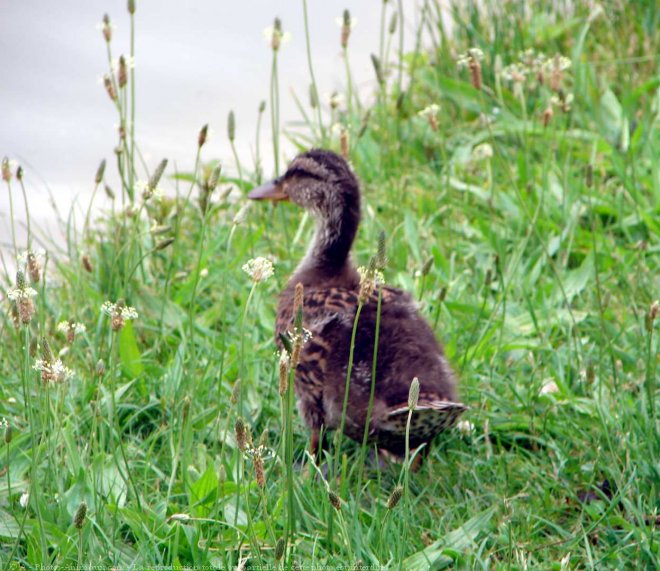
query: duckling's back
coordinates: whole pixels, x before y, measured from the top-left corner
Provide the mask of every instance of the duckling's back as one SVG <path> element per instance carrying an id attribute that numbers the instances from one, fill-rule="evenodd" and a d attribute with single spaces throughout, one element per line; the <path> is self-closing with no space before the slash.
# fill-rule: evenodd
<path id="1" fill-rule="evenodd" d="M 405 445 L 408 393 L 412 379 L 418 377 L 420 384 L 420 394 L 417 411 L 412 416 L 410 437 L 411 446 L 415 447 L 432 439 L 435 435 L 453 424 L 466 407 L 458 402 L 455 377 L 431 328 L 419 314 L 416 304 L 408 293 L 384 285 L 379 310 L 377 292 L 373 293 L 363 305 L 358 319 L 352 363 L 345 433 L 353 439 L 362 440 L 368 412 L 372 386 L 374 347 L 378 328 L 378 342 L 373 402 L 370 425 L 370 440 L 395 453 L 401 453 Z M 304 297 L 304 325 L 313 335 L 303 348 L 296 374 L 296 389 L 303 418 L 311 428 L 336 428 L 340 425 L 353 328 L 359 303 L 357 288 L 334 287 L 330 288 L 306 287 Z M 277 337 L 292 327 L 292 294 L 285 291 L 280 301 L 277 326 Z"/>

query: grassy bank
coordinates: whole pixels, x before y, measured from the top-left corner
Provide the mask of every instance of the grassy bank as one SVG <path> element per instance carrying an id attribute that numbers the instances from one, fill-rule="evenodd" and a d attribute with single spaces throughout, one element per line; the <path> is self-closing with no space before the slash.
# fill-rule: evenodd
<path id="1" fill-rule="evenodd" d="M 0 558 L 4 569 L 54 564 L 149 568 L 155 566 L 335 569 L 363 565 L 370 569 L 511 568 L 656 568 L 660 559 L 660 388 L 657 377 L 660 222 L 660 80 L 658 69 L 660 17 L 654 2 L 596 4 L 516 1 L 480 8 L 457 2 L 450 33 L 433 1 L 404 17 L 417 23 L 413 52 L 402 53 L 402 2 L 383 2 L 381 44 L 374 47 L 374 95 L 371 104 L 359 99 L 353 86 L 361 82 L 346 65 L 346 91 L 329 102 L 319 101 L 313 79 L 323 72 L 310 62 L 310 101 L 299 101 L 304 127 L 283 131 L 279 121 L 278 55 L 283 32 L 276 22 L 271 33 L 273 73 L 261 119 L 274 127 L 271 140 L 257 134 L 255 161 L 237 156 L 237 172 L 227 173 L 205 153 L 206 126 L 200 130 L 196 171 L 178 174 L 170 163 L 143 165 L 133 126 L 134 79 L 128 56 L 108 73 L 105 86 L 122 126 L 115 153 L 97 172 L 93 193 L 114 193 L 112 212 L 67 228 L 68 243 L 20 263 L 25 276 L 2 283 L 0 417 L 7 425 L 0 447 Z M 278 152 L 285 135 L 301 148 L 324 146 L 346 154 L 363 183 L 364 215 L 354 255 L 362 266 L 376 253 L 378 234 L 385 231 L 388 262 L 386 282 L 414 292 L 460 378 L 461 399 L 471 407 L 460 428 L 438 438 L 420 471 L 409 476 L 409 493 L 395 502 L 405 471 L 401 465 L 361 467 L 361 447 L 343 440 L 337 479 L 316 468 L 305 453 L 308 435 L 295 411 L 279 393 L 278 357 L 273 338 L 276 297 L 312 237 L 312 222 L 293 206 L 248 205 L 242 196 L 263 178 L 261 156 Z M 3 162 L 3 177 L 15 210 L 24 208 L 21 173 Z M 274 260 L 275 276 L 255 282 L 241 267 L 260 255 Z M 110 22 L 103 27 L 109 62 L 131 46 L 114 46 Z M 346 14 L 340 47 L 349 62 L 351 19 Z M 123 188 L 105 189 L 104 173 L 117 167 Z M 15 244 L 16 253 L 37 249 L 31 233 L 28 244 Z M 234 147 L 234 115 L 227 124 L 227 144 Z"/>

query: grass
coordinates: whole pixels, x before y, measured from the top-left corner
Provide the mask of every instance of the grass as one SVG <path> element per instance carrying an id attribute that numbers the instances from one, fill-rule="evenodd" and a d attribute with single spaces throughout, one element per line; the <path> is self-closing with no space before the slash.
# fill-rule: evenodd
<path id="1" fill-rule="evenodd" d="M 658 257 L 660 245 L 659 14 L 654 2 L 594 4 L 538 1 L 455 5 L 453 30 L 446 30 L 437 3 L 427 1 L 416 15 L 416 50 L 402 53 L 402 3 L 382 3 L 382 37 L 375 61 L 379 75 L 374 103 L 366 106 L 351 90 L 350 41 L 343 47 L 350 100 L 326 110 L 299 104 L 306 126 L 286 133 L 300 149 L 319 144 L 346 151 L 363 183 L 364 217 L 354 255 L 364 265 L 376 252 L 379 232 L 385 231 L 388 257 L 386 281 L 414 292 L 458 373 L 469 424 L 438 438 L 419 472 L 410 475 L 404 502 L 398 486 L 403 467 L 360 466 L 362 447 L 344 439 L 337 453 L 337 480 L 327 481 L 305 452 L 308 435 L 281 384 L 273 336 L 275 297 L 304 251 L 312 229 L 309 220 L 293 207 L 246 207 L 228 200 L 229 184 L 244 192 L 261 178 L 261 157 L 237 179 L 221 173 L 199 139 L 196 171 L 182 174 L 168 169 L 141 189 L 137 182 L 143 169 L 133 129 L 134 70 L 124 86 L 108 75 L 121 125 L 126 129 L 115 158 L 124 185 L 111 210 L 82 232 L 76 230 L 74 213 L 67 222 L 67 244 L 49 244 L 41 275 L 29 282 L 37 296 L 3 301 L 0 414 L 9 424 L 0 447 L 0 560 L 4 569 L 58 565 L 151 568 L 157 565 L 232 568 L 342 568 L 398 569 L 657 568 L 659 564 L 660 450 L 657 319 L 652 305 L 660 292 Z M 528 49 L 567 56 L 572 66 L 553 73 L 554 60 L 545 67 L 542 85 L 534 69 L 521 82 L 509 81 L 521 51 Z M 257 255 L 276 259 L 274 278 L 254 283 L 240 268 Z M 55 370 L 34 371 L 35 358 L 53 362 L 58 355 L 75 374 L 62 382 L 43 382 Z M 23 203 L 22 183 L 6 162 L 3 174 L 15 213 Z M 273 126 L 279 127 L 277 56 L 274 50 L 269 112 Z M 140 315 L 122 324 L 120 301 L 112 320 L 100 307 L 122 299 Z M 241 452 L 233 432 L 237 423 L 250 429 L 253 446 Z M 56 325 L 70 319 L 87 327 L 68 340 Z M 149 198 L 167 178 L 175 186 L 176 198 Z M 1 284 L 6 299 L 16 287 L 12 275 Z M 460 70 L 455 61 L 471 47 L 474 51 Z M 30 323 L 15 322 L 19 302 Z M 278 127 L 272 146 L 280 149 Z M 94 185 L 104 185 L 102 168 Z"/>

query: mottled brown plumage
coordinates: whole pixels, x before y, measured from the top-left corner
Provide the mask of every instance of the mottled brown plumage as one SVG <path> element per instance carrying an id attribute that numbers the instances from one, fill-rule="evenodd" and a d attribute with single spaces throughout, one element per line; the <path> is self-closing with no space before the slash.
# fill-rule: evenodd
<path id="1" fill-rule="evenodd" d="M 358 182 L 344 159 L 327 150 L 312 150 L 295 158 L 282 177 L 251 192 L 250 197 L 255 199 L 290 200 L 311 212 L 316 218 L 317 226 L 314 241 L 280 297 L 276 327 L 276 340 L 293 328 L 293 300 L 296 283 L 304 285 L 304 326 L 312 335 L 303 348 L 295 377 L 295 385 L 299 408 L 305 422 L 313 431 L 313 442 L 321 428 L 334 429 L 340 427 L 349 356 L 351 334 L 358 306 L 360 278 L 349 256 L 360 218 L 360 196 Z M 411 381 L 417 376 L 421 387 L 419 401 L 411 420 L 410 441 L 413 448 L 430 441 L 435 435 L 454 423 L 466 407 L 457 402 L 455 378 L 430 327 L 420 315 L 410 293 L 383 285 L 374 399 L 369 430 L 369 440 L 396 454 L 401 454 L 405 447 L 405 428 L 408 415 L 408 394 Z M 362 441 L 370 396 L 378 294 L 376 289 L 363 306 L 358 322 L 344 434 L 358 441 Z"/>

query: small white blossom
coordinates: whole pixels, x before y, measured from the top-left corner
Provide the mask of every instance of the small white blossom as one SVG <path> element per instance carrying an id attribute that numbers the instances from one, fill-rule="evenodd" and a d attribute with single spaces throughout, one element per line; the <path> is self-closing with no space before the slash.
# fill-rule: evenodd
<path id="1" fill-rule="evenodd" d="M 18 263 L 23 264 L 27 264 L 31 257 L 35 259 L 41 263 L 44 259 L 46 253 L 44 249 L 39 249 L 37 250 L 27 250 L 18 255 L 17 258 Z"/>
<path id="2" fill-rule="evenodd" d="M 60 322 L 57 326 L 57 330 L 62 333 L 66 336 L 69 343 L 74 343 L 75 335 L 84 333 L 86 330 L 86 326 L 81 323 L 77 323 L 71 320 Z M 65 349 L 69 348 L 63 348 L 63 352 Z"/>
<path id="3" fill-rule="evenodd" d="M 257 456 L 261 458 L 268 459 L 274 457 L 274 451 L 271 449 L 263 445 L 256 446 L 248 446 L 245 451 L 245 456 L 253 457 Z"/>
<path id="4" fill-rule="evenodd" d="M 436 131 L 438 127 L 438 115 L 441 107 L 437 104 L 433 103 L 418 112 L 418 115 L 426 119 L 433 131 Z"/>
<path id="5" fill-rule="evenodd" d="M 573 93 L 568 93 L 560 95 L 553 95 L 550 100 L 550 105 L 560 108 L 564 112 L 570 111 L 571 105 L 574 99 Z"/>
<path id="6" fill-rule="evenodd" d="M 33 369 L 41 372 L 41 377 L 44 382 L 49 383 L 49 382 L 56 383 L 62 382 L 69 379 L 73 376 L 73 372 L 63 364 L 61 360 L 57 359 L 50 361 L 43 359 L 38 359 L 33 367 Z"/>
<path id="7" fill-rule="evenodd" d="M 360 276 L 360 282 L 362 283 L 368 280 L 372 280 L 374 285 L 383 285 L 385 282 L 384 275 L 381 271 L 377 270 L 371 270 L 365 266 L 361 266 L 357 268 L 358 273 Z"/>
<path id="8" fill-rule="evenodd" d="M 470 48 L 464 53 L 459 56 L 456 61 L 459 68 L 467 67 L 472 63 L 477 62 L 483 60 L 484 56 L 483 51 L 478 48 Z"/>
<path id="9" fill-rule="evenodd" d="M 474 432 L 475 428 L 474 424 L 467 420 L 462 420 L 456 423 L 456 428 L 462 435 L 466 436 L 470 436 Z"/>
<path id="10" fill-rule="evenodd" d="M 106 301 L 102 305 L 101 309 L 106 315 L 113 316 L 117 314 L 121 315 L 125 320 L 130 320 L 138 318 L 138 314 L 135 308 Z"/>
<path id="11" fill-rule="evenodd" d="M 544 383 L 539 392 L 539 395 L 545 395 L 554 394 L 559 392 L 559 388 L 557 384 L 553 381 L 548 380 Z"/>
<path id="12" fill-rule="evenodd" d="M 57 330 L 62 333 L 67 334 L 72 331 L 76 334 L 84 333 L 86 331 L 86 327 L 84 324 L 71 321 L 61 321 L 57 326 Z"/>
<path id="13" fill-rule="evenodd" d="M 300 339 L 303 345 L 309 341 L 313 336 L 312 332 L 306 328 L 302 328 L 300 335 Z M 294 331 L 287 331 L 287 334 L 290 339 L 293 345 L 298 339 L 298 334 Z M 283 351 L 281 356 L 281 360 L 284 359 L 284 355 L 287 354 L 287 364 L 289 357 L 287 353 Z"/>
<path id="14" fill-rule="evenodd" d="M 264 38 L 271 46 L 276 52 L 279 49 L 281 45 L 288 43 L 291 39 L 291 34 L 287 31 L 285 32 L 280 29 L 270 26 L 264 29 L 263 34 Z"/>
<path id="15" fill-rule="evenodd" d="M 38 251 L 28 250 L 18 256 L 17 259 L 19 266 L 24 266 L 25 270 L 29 275 L 32 281 L 35 283 L 40 281 L 43 262 L 45 255 L 45 250 L 39 249 Z"/>
<path id="16" fill-rule="evenodd" d="M 475 161 L 487 160 L 493 157 L 493 150 L 492 146 L 488 143 L 481 143 L 472 149 L 471 158 L 474 162 Z"/>
<path id="17" fill-rule="evenodd" d="M 141 181 L 137 181 L 135 184 L 135 188 L 141 195 L 144 201 L 151 199 L 159 201 L 164 197 L 164 191 L 159 187 L 152 188 L 147 182 Z"/>
<path id="18" fill-rule="evenodd" d="M 434 103 L 429 105 L 417 113 L 419 116 L 427 118 L 431 116 L 437 116 L 440 110 L 440 106 Z"/>
<path id="19" fill-rule="evenodd" d="M 23 492 L 19 499 L 19 504 L 22 508 L 26 508 L 28 505 L 30 497 L 30 495 L 28 491 L 24 492 Z"/>
<path id="20" fill-rule="evenodd" d="M 547 61 L 547 57 L 541 52 L 537 52 L 531 48 L 519 53 L 519 62 L 526 67 L 528 72 L 537 73 L 541 70 L 543 64 Z"/>
<path id="21" fill-rule="evenodd" d="M 17 301 L 23 299 L 29 299 L 34 297 L 37 295 L 37 291 L 32 288 L 28 286 L 18 286 L 7 291 L 7 296 L 9 300 L 13 301 Z"/>
<path id="22" fill-rule="evenodd" d="M 283 348 L 279 353 L 279 365 L 280 369 L 289 370 L 290 362 L 290 356 L 288 352 Z M 293 334 L 289 331 L 286 332 L 291 339 Z"/>
<path id="23" fill-rule="evenodd" d="M 17 161 L 13 159 L 9 159 L 4 161 L 3 162 L 3 169 L 8 169 L 11 171 L 15 171 L 18 165 Z"/>
<path id="24" fill-rule="evenodd" d="M 357 26 L 358 22 L 357 18 L 351 16 L 348 23 L 350 28 L 353 29 Z M 335 18 L 335 21 L 338 27 L 343 28 L 345 24 L 345 21 L 343 17 L 340 16 Z"/>
<path id="25" fill-rule="evenodd" d="M 123 56 L 127 69 L 135 69 L 135 58 L 132 56 Z M 119 58 L 114 58 L 111 63 L 111 69 L 115 74 L 119 68 Z"/>
<path id="26" fill-rule="evenodd" d="M 548 72 L 559 71 L 564 71 L 570 68 L 572 64 L 570 59 L 560 54 L 557 54 L 551 58 L 546 59 L 543 63 L 543 67 L 544 71 Z"/>
<path id="27" fill-rule="evenodd" d="M 117 331 L 123 328 L 126 321 L 133 320 L 138 318 L 138 313 L 134 307 L 126 306 L 122 299 L 116 303 L 113 303 L 109 301 L 104 302 L 101 308 L 102 312 L 111 317 L 111 324 L 113 331 Z"/>
<path id="28" fill-rule="evenodd" d="M 98 30 L 103 31 L 103 30 L 108 28 L 114 31 L 118 28 L 117 27 L 114 23 L 107 22 L 109 23 L 102 22 L 100 22 L 94 25 L 95 29 Z"/>
<path id="29" fill-rule="evenodd" d="M 242 266 L 242 270 L 249 275 L 254 282 L 257 283 L 264 281 L 271 277 L 274 273 L 272 262 L 266 258 L 262 257 L 256 257 L 258 258 L 251 259 L 245 264 Z"/>
<path id="30" fill-rule="evenodd" d="M 504 68 L 501 73 L 501 77 L 506 81 L 521 83 L 524 82 L 529 71 L 529 70 L 525 65 L 518 63 L 512 63 Z"/>
<path id="31" fill-rule="evenodd" d="M 329 104 L 332 109 L 335 109 L 345 104 L 345 97 L 343 93 L 334 92 L 329 95 L 328 100 Z"/>
<path id="32" fill-rule="evenodd" d="M 372 264 L 368 268 L 363 266 L 356 268 L 360 276 L 360 287 L 358 297 L 359 304 L 367 303 L 375 289 L 379 286 L 385 283 L 384 277 L 383 273 L 375 268 Z"/>
<path id="33" fill-rule="evenodd" d="M 340 123 L 335 123 L 331 126 L 330 131 L 333 136 L 339 137 L 344 129 L 344 126 Z"/>
<path id="34" fill-rule="evenodd" d="M 4 416 L 0 421 L 0 429 L 6 429 L 9 425 L 9 424 L 6 418 Z"/>

